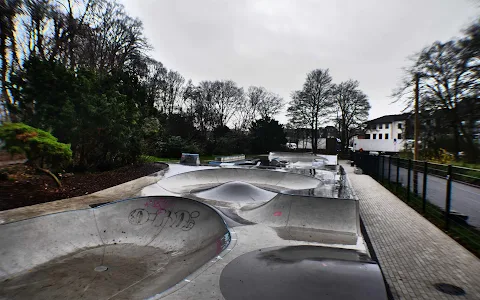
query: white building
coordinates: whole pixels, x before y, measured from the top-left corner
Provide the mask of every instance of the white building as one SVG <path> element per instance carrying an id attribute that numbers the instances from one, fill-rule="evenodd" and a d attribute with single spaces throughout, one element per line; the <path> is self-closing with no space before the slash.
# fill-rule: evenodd
<path id="1" fill-rule="evenodd" d="M 355 136 L 351 142 L 354 152 L 362 149 L 365 151 L 392 152 L 398 152 L 404 149 L 405 141 L 406 143 L 405 128 L 408 125 L 407 121 L 410 117 L 410 114 L 406 113 L 398 115 L 388 115 L 366 122 L 367 128 L 364 134 Z"/>

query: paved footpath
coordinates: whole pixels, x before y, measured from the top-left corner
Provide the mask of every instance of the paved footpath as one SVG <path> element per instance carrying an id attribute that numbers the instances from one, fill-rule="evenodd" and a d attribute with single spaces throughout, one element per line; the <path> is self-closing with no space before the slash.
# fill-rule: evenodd
<path id="1" fill-rule="evenodd" d="M 343 162 L 344 167 L 359 199 L 361 217 L 381 267 L 394 299 L 480 299 L 480 260 L 443 232 L 428 221 L 368 175 L 353 174 L 353 168 Z M 456 296 L 445 294 L 435 289 L 434 284 L 447 283 L 463 288 L 467 293 L 462 296 Z"/>

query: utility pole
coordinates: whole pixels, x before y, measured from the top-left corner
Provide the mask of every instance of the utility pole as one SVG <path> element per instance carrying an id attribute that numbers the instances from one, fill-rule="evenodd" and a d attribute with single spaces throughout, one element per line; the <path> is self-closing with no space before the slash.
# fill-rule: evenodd
<path id="1" fill-rule="evenodd" d="M 420 74 L 416 72 L 415 77 L 415 105 L 414 103 L 415 109 L 415 114 L 414 135 L 414 160 L 418 160 L 420 158 L 418 157 L 419 151 L 418 147 L 419 143 L 419 126 L 420 128 L 419 119 L 419 82 Z"/>
<path id="2" fill-rule="evenodd" d="M 414 136 L 414 165 L 415 167 L 415 163 L 419 158 L 419 126 L 420 128 L 419 119 L 419 83 L 420 75 L 419 73 L 415 73 L 415 104 L 414 102 L 415 109 L 415 113 Z M 413 171 L 414 178 L 413 179 L 414 187 L 414 191 L 415 195 L 418 195 L 418 174 L 414 166 Z M 426 174 L 423 175 L 426 176 Z"/>

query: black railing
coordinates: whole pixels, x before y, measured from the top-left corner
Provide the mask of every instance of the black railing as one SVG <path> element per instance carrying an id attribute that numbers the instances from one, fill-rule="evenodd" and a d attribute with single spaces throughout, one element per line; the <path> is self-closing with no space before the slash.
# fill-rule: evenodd
<path id="1" fill-rule="evenodd" d="M 363 173 L 369 175 L 384 185 L 438 226 L 474 243 L 475 248 L 480 252 L 480 170 L 415 160 L 403 159 L 396 157 L 372 155 L 357 152 L 354 157 L 356 166 L 362 169 Z"/>

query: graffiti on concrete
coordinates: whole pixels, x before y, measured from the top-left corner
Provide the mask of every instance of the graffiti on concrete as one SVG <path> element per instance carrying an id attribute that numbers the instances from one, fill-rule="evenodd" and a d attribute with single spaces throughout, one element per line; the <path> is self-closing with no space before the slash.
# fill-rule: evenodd
<path id="1" fill-rule="evenodd" d="M 179 228 L 185 231 L 192 229 L 195 225 L 195 219 L 200 216 L 200 212 L 196 211 L 191 212 L 184 210 L 173 211 L 168 209 L 160 208 L 153 212 L 149 212 L 147 209 L 140 208 L 132 210 L 128 217 L 129 223 L 133 225 L 142 225 L 150 221 L 154 227 L 164 227 Z"/>
<path id="2" fill-rule="evenodd" d="M 157 208 L 159 210 L 170 208 L 172 205 L 169 200 L 165 199 L 157 199 L 153 200 L 150 200 L 145 202 L 144 206 L 148 208 L 149 207 Z"/>

